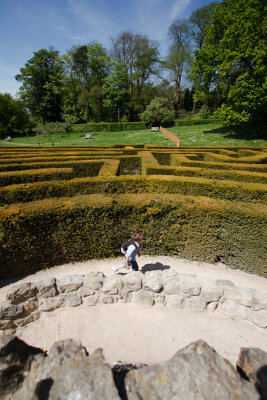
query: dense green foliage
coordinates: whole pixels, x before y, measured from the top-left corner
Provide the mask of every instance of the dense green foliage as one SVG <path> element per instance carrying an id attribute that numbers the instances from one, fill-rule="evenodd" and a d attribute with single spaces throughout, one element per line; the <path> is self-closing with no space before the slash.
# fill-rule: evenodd
<path id="1" fill-rule="evenodd" d="M 261 0 L 224 0 L 215 8 L 211 24 L 206 28 L 204 42 L 201 50 L 196 52 L 191 74 L 194 79 L 203 81 L 202 90 L 196 94 L 196 99 L 207 98 L 212 87 L 216 86 L 221 94 L 222 103 L 216 114 L 224 121 L 231 124 L 252 121 L 263 121 L 266 117 L 267 102 L 266 97 L 266 74 L 267 70 L 266 45 L 266 8 Z"/>
<path id="2" fill-rule="evenodd" d="M 141 118 L 147 122 L 152 126 L 169 125 L 173 122 L 175 114 L 174 110 L 171 110 L 170 104 L 167 98 L 158 98 L 160 97 L 153 99 L 146 109 L 141 115 Z"/>
<path id="3" fill-rule="evenodd" d="M 23 102 L 20 100 L 13 99 L 9 94 L 0 94 L 0 138 L 3 138 L 9 135 L 20 133 L 25 133 L 34 125 L 32 121 L 30 121 L 28 112 Z"/>

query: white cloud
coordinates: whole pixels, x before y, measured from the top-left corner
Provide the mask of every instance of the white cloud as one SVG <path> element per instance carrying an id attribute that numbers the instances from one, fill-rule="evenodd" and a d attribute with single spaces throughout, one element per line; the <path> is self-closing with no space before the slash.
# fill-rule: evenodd
<path id="1" fill-rule="evenodd" d="M 176 0 L 173 5 L 170 13 L 170 17 L 173 21 L 175 18 L 179 18 L 179 14 L 183 12 L 189 4 L 191 0 Z"/>

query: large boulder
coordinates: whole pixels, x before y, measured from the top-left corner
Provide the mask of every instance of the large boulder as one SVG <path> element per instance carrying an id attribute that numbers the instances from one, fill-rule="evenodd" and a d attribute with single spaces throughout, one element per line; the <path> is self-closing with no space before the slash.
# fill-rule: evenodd
<path id="1" fill-rule="evenodd" d="M 258 348 L 241 348 L 240 351 L 239 358 L 237 362 L 237 368 L 241 374 L 243 376 L 247 379 L 254 383 L 258 382 L 257 381 L 257 371 L 262 367 L 267 365 L 267 352 L 264 351 Z"/>
<path id="2" fill-rule="evenodd" d="M 202 340 L 198 340 L 185 348 L 179 351 L 168 361 L 131 371 L 126 375 L 125 382 L 126 391 L 128 400 L 170 400 L 174 399 L 199 400 L 234 400 L 238 399 L 247 400 L 258 400 L 258 396 L 253 384 L 241 379 L 239 375 L 231 364 L 226 360 L 217 354 L 214 349 Z"/>
<path id="3" fill-rule="evenodd" d="M 58 292 L 61 293 L 70 292 L 78 289 L 83 285 L 84 279 L 84 275 L 67 275 L 69 276 L 65 276 L 59 279 L 57 279 L 56 283 Z"/>
<path id="4" fill-rule="evenodd" d="M 27 300 L 28 299 L 35 297 L 37 293 L 37 288 L 35 284 L 33 283 L 22 283 L 24 284 L 14 286 L 8 291 L 7 295 L 7 299 L 13 304 L 18 304 L 23 302 Z"/>
<path id="5" fill-rule="evenodd" d="M 45 356 L 41 349 L 35 348 L 28 345 L 17 337 L 9 335 L 0 337 L 0 398 L 13 398 L 13 393 L 19 389 L 22 385 L 24 380 L 28 373 L 35 358 L 39 356 L 43 359 Z"/>

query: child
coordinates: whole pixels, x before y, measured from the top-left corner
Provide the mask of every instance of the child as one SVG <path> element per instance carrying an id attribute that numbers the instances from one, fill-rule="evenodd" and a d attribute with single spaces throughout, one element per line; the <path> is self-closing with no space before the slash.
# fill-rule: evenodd
<path id="1" fill-rule="evenodd" d="M 116 273 L 119 269 L 126 268 L 128 271 L 132 266 L 132 271 L 138 271 L 139 269 L 138 265 L 136 261 L 136 255 L 137 253 L 139 257 L 140 256 L 139 249 L 143 239 L 142 235 L 138 234 L 135 234 L 132 239 L 128 240 L 127 242 L 122 245 L 121 251 L 125 256 L 125 261 L 122 267 L 113 267 L 111 272 Z"/>

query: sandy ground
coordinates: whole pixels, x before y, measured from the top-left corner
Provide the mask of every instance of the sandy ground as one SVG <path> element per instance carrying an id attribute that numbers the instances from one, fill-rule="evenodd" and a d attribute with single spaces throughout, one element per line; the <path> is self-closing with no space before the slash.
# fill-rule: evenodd
<path id="1" fill-rule="evenodd" d="M 113 363 L 120 361 L 149 364 L 169 359 L 177 351 L 191 342 L 200 338 L 208 342 L 220 354 L 235 365 L 241 347 L 259 347 L 267 352 L 267 332 L 247 321 L 235 320 L 222 315 L 210 312 L 194 313 L 183 310 L 173 310 L 159 304 L 151 308 L 139 307 L 133 304 L 118 303 L 113 305 L 105 304 L 100 304 L 94 307 L 87 307 L 83 305 L 75 308 L 62 308 L 49 313 L 43 313 L 41 319 L 17 331 L 18 336 L 30 344 L 48 350 L 55 341 L 70 337 L 79 341 L 91 352 L 101 346 L 104 350 L 104 354 L 108 362 Z M 221 264 L 216 265 L 205 263 L 192 262 L 176 258 L 158 256 L 160 257 L 141 256 L 138 260 L 139 265 L 143 270 L 173 268 L 182 273 L 194 273 L 201 279 L 224 279 L 231 280 L 237 286 L 248 287 L 267 292 L 267 279 L 240 271 L 231 269 Z M 12 286 L 20 283 L 40 280 L 51 276 L 58 277 L 71 274 L 85 274 L 89 271 L 100 271 L 110 276 L 112 266 L 118 266 L 122 264 L 123 258 L 118 259 L 94 260 L 82 263 L 64 265 L 45 270 L 26 277 L 14 283 L 1 282 L 0 295 L 0 302 L 4 301 L 7 290 Z"/>

